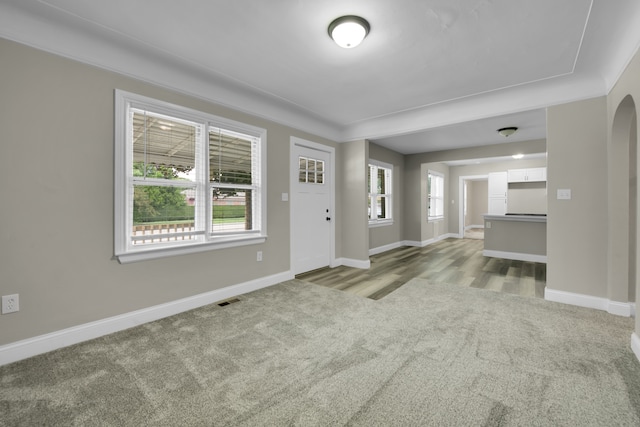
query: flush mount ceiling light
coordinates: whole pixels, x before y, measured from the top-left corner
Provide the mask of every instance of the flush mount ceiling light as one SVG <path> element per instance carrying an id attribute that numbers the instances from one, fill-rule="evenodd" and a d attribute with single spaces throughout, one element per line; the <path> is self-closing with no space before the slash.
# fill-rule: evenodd
<path id="1" fill-rule="evenodd" d="M 368 34 L 370 29 L 370 25 L 365 19 L 358 16 L 349 15 L 340 17 L 331 22 L 328 28 L 328 32 L 330 36 L 340 47 L 347 48 L 353 48 L 360 44 Z"/>
<path id="2" fill-rule="evenodd" d="M 516 127 L 505 127 L 497 130 L 497 132 L 501 135 L 505 137 L 508 137 L 516 132 L 519 129 Z"/>
<path id="3" fill-rule="evenodd" d="M 517 154 L 512 155 L 512 158 L 517 159 L 522 159 L 524 156 L 524 154 L 519 153 Z"/>

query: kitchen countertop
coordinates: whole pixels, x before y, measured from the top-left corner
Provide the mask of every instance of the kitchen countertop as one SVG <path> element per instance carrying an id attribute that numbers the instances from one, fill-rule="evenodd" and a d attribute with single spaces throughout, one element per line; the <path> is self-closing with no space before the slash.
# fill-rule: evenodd
<path id="1" fill-rule="evenodd" d="M 485 220 L 498 221 L 535 222 L 547 223 L 547 216 L 531 215 L 504 215 L 488 214 L 484 215 Z"/>

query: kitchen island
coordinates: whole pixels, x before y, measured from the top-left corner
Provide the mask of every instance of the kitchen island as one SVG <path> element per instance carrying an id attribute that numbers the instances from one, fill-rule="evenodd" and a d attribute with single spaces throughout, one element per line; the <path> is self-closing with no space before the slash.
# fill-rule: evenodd
<path id="1" fill-rule="evenodd" d="M 484 219 L 484 246 L 483 255 L 491 257 L 536 262 L 546 263 L 546 215 L 509 214 L 501 215 L 485 214 Z"/>

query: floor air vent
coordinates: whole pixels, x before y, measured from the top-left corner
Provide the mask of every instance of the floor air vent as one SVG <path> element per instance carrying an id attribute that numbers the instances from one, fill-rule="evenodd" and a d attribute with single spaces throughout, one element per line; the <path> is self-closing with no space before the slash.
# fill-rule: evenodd
<path id="1" fill-rule="evenodd" d="M 227 300 L 217 303 L 218 306 L 223 307 L 240 301 L 240 300 L 236 298 L 232 298 L 232 299 Z"/>

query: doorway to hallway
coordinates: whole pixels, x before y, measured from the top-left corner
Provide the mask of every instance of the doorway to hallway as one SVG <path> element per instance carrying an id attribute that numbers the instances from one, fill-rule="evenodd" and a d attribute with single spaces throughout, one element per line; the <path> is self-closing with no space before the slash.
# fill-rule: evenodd
<path id="1" fill-rule="evenodd" d="M 480 176 L 464 176 L 460 177 L 460 184 L 461 188 L 460 195 L 461 199 L 459 203 L 460 209 L 459 221 L 460 227 L 460 236 L 466 239 L 473 239 L 480 240 L 484 239 L 484 214 L 488 213 L 488 178 L 485 174 Z"/>

